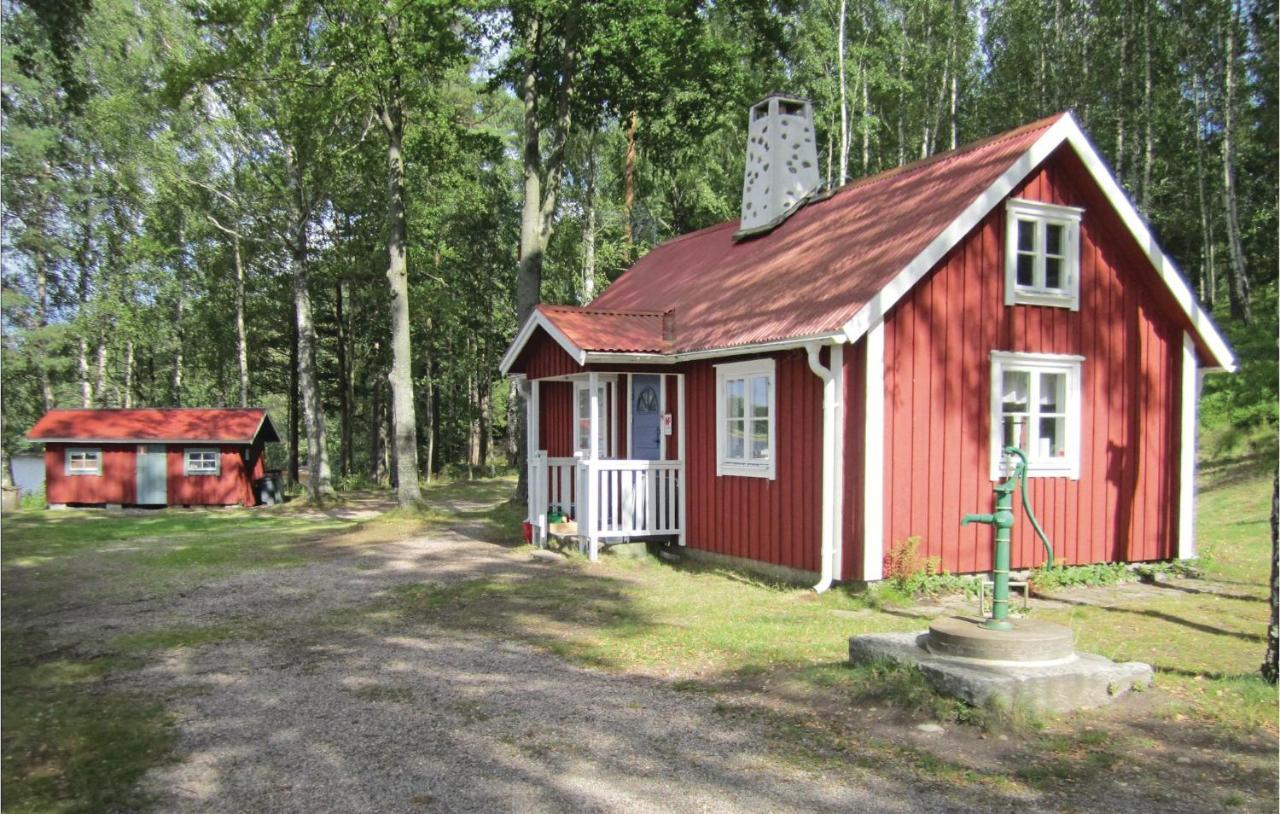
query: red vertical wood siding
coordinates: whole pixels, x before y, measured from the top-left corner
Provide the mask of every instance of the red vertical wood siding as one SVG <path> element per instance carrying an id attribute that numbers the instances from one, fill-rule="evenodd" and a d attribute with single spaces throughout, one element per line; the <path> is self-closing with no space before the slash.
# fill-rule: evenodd
<path id="1" fill-rule="evenodd" d="M 866 373 L 866 338 L 844 350 L 844 390 L 842 394 L 845 422 L 843 444 L 843 458 L 845 469 L 843 482 L 841 538 L 842 552 L 841 572 L 837 577 L 845 581 L 864 579 L 863 561 L 865 476 Z"/>
<path id="2" fill-rule="evenodd" d="M 563 347 L 539 327 L 535 332 L 513 366 L 516 371 L 523 370 L 529 379 L 535 379 L 567 375 L 582 372 L 583 368 L 565 351 Z"/>
<path id="3" fill-rule="evenodd" d="M 923 553 L 941 558 L 944 568 L 959 573 L 991 568 L 991 529 L 984 526 L 959 527 L 963 513 L 990 511 L 990 352 L 994 350 L 1082 355 L 1081 479 L 1034 478 L 1029 481 L 1034 509 L 1063 563 L 1157 559 L 1175 556 L 1179 475 L 1179 383 L 1184 320 L 1146 259 L 1070 150 L 1059 150 L 1014 193 L 1015 197 L 1084 207 L 1080 241 L 1080 309 L 1003 305 L 1005 207 L 999 206 L 889 313 L 885 333 L 885 550 L 913 535 L 924 539 Z M 860 540 L 848 537 L 861 524 L 850 516 L 850 490 L 861 466 L 846 448 L 846 578 L 855 578 L 861 559 Z M 1032 567 L 1043 562 L 1043 552 L 1028 523 L 1021 519 L 1014 530 L 1012 566 Z M 860 434 L 851 408 L 847 437 Z"/>
<path id="4" fill-rule="evenodd" d="M 136 446 L 129 444 L 66 444 L 48 443 L 45 449 L 46 485 L 46 501 L 51 504 L 130 504 L 136 501 Z M 102 459 L 102 475 L 65 475 L 65 450 L 69 448 L 100 448 Z"/>
<path id="5" fill-rule="evenodd" d="M 716 374 L 714 361 L 691 362 L 682 369 L 686 374 L 687 462 L 687 545 L 694 548 L 811 571 L 819 570 L 821 487 L 822 383 L 810 370 L 802 350 L 776 354 L 776 479 L 716 475 Z"/>
<path id="6" fill-rule="evenodd" d="M 186 476 L 185 470 L 184 450 L 189 446 L 193 448 L 202 446 L 198 444 L 186 445 L 168 445 L 167 450 L 167 500 L 170 505 L 219 505 L 244 504 L 250 493 L 244 458 L 244 446 L 220 446 L 221 472 L 217 475 Z"/>

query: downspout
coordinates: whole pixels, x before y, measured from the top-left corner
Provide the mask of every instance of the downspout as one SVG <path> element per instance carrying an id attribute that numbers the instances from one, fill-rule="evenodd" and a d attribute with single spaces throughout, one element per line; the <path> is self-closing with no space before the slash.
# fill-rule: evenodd
<path id="1" fill-rule="evenodd" d="M 821 593 L 829 589 L 835 578 L 834 567 L 839 516 L 838 485 L 838 429 L 841 407 L 837 384 L 837 372 L 842 365 L 843 347 L 839 343 L 830 345 L 829 365 L 822 365 L 819 358 L 821 346 L 817 341 L 805 343 L 809 368 L 823 382 L 822 491 L 821 539 L 821 569 L 820 580 L 814 587 L 815 592 Z"/>

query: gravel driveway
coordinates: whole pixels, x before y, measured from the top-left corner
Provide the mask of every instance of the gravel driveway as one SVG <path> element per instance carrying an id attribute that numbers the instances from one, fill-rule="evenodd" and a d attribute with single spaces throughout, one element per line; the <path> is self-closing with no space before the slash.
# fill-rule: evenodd
<path id="1" fill-rule="evenodd" d="M 415 539 L 322 553 L 304 566 L 246 572 L 169 597 L 67 609 L 47 621 L 74 638 L 145 632 L 173 625 L 246 627 L 254 632 L 246 638 L 173 650 L 146 669 L 121 675 L 115 681 L 162 696 L 177 715 L 175 760 L 149 772 L 141 783 L 161 811 L 887 811 L 963 810 L 960 800 L 906 789 L 869 769 L 851 769 L 835 777 L 789 766 L 768 752 L 759 725 L 717 713 L 714 699 L 676 691 L 658 679 L 580 668 L 538 649 L 488 636 L 415 624 L 372 626 L 327 623 L 405 583 L 438 583 L 489 576 L 535 579 L 565 567 L 465 536 L 465 528 Z"/>

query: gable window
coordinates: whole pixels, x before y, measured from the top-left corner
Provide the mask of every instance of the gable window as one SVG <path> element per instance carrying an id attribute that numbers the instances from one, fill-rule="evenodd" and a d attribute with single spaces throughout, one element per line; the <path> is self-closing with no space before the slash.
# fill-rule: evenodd
<path id="1" fill-rule="evenodd" d="M 198 475 L 220 475 L 220 456 L 218 450 L 213 448 L 187 448 L 184 453 L 185 467 L 185 474 L 189 476 Z"/>
<path id="2" fill-rule="evenodd" d="M 771 358 L 717 366 L 717 475 L 736 475 L 774 479 L 775 475 L 776 424 L 775 403 L 775 363 Z"/>
<path id="3" fill-rule="evenodd" d="M 575 381 L 575 453 L 590 454 L 590 386 L 588 381 Z M 598 455 L 602 458 L 607 457 L 609 449 L 608 443 L 611 414 L 609 403 L 610 384 L 608 380 L 601 379 L 597 386 L 598 410 L 597 442 Z"/>
<path id="4" fill-rule="evenodd" d="M 1008 201 L 1005 289 L 1005 305 L 1021 304 L 1063 307 L 1078 311 L 1079 297 L 1079 226 L 1083 209 L 1015 199 Z"/>
<path id="5" fill-rule="evenodd" d="M 101 475 L 102 469 L 101 450 L 97 448 L 69 448 L 66 453 L 65 464 L 65 475 Z"/>
<path id="6" fill-rule="evenodd" d="M 1083 357 L 1050 354 L 992 352 L 991 479 L 996 480 L 1012 473 L 1012 467 L 1002 452 L 1006 446 L 1017 446 L 1028 455 L 1028 476 L 1079 477 L 1081 397 L 1080 376 Z"/>

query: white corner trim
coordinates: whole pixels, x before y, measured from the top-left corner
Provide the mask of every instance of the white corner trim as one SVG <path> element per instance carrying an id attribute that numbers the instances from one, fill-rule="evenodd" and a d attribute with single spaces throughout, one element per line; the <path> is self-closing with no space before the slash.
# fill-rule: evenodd
<path id="1" fill-rule="evenodd" d="M 1181 376 L 1180 411 L 1181 420 L 1178 531 L 1178 548 L 1177 555 L 1179 559 L 1190 559 L 1196 557 L 1195 526 L 1195 508 L 1196 448 L 1199 387 L 1203 376 L 1197 365 L 1197 356 L 1194 339 L 1184 331 Z"/>
<path id="2" fill-rule="evenodd" d="M 499 364 L 499 370 L 503 377 L 507 375 L 519 354 L 532 336 L 537 327 L 542 327 L 580 366 L 586 363 L 586 352 L 577 346 L 539 310 L 535 309 L 510 345 Z"/>
<path id="3" fill-rule="evenodd" d="M 1238 369 L 1233 353 L 1209 317 L 1199 306 L 1190 288 L 1174 265 L 1157 245 L 1144 221 L 1115 180 L 1073 116 L 1068 112 L 1056 122 L 986 190 L 982 193 L 933 241 L 845 323 L 843 330 L 849 342 L 854 343 L 885 316 L 888 310 L 917 283 L 1035 168 L 1065 141 L 1069 142 L 1123 222 L 1149 259 L 1219 366 L 1230 373 Z"/>
<path id="4" fill-rule="evenodd" d="M 863 580 L 869 582 L 883 579 L 884 533 L 883 501 L 884 493 L 885 393 L 884 382 L 885 370 L 884 321 L 877 321 L 866 334 L 867 349 L 866 374 L 864 451 L 863 552 Z"/>

